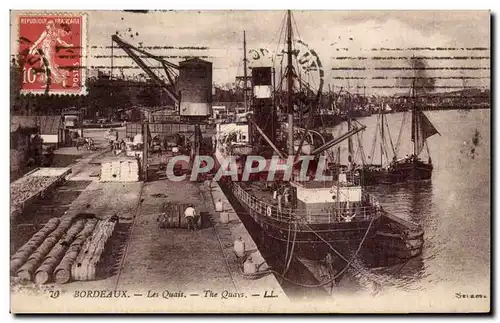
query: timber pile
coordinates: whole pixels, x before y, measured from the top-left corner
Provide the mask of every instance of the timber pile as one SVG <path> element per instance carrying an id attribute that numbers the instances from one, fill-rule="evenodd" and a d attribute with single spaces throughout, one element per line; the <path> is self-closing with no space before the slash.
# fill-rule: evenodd
<path id="1" fill-rule="evenodd" d="M 124 156 L 119 156 L 121 157 L 112 158 L 105 160 L 101 163 L 101 176 L 100 180 L 103 182 L 135 182 L 139 181 L 139 165 L 137 159 Z"/>
<path id="2" fill-rule="evenodd" d="M 71 275 L 74 280 L 94 280 L 96 277 L 96 268 L 98 265 L 102 255 L 106 243 L 113 232 L 116 223 L 114 219 L 107 219 L 109 220 L 99 221 L 92 235 L 87 238 L 76 259 L 71 268 Z"/>
<path id="3" fill-rule="evenodd" d="M 90 219 L 85 225 L 83 229 L 76 237 L 69 247 L 66 253 L 56 268 L 54 272 L 54 278 L 57 283 L 68 283 L 71 279 L 71 267 L 75 261 L 86 240 L 93 232 L 97 224 L 97 219 Z"/>

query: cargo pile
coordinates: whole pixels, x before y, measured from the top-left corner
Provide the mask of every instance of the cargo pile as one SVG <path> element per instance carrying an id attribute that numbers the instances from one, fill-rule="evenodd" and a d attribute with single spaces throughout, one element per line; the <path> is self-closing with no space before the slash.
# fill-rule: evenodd
<path id="1" fill-rule="evenodd" d="M 32 171 L 10 184 L 11 192 L 11 216 L 15 216 L 24 210 L 24 208 L 36 199 L 43 196 L 52 189 L 54 188 L 65 180 L 65 176 L 71 173 L 71 168 L 39 168 Z"/>
<path id="2" fill-rule="evenodd" d="M 54 218 L 48 221 L 43 228 L 33 235 L 29 241 L 25 244 L 12 256 L 10 264 L 11 275 L 15 276 L 21 282 L 34 282 L 38 284 L 44 284 L 49 282 L 66 283 L 72 280 L 88 280 L 96 278 L 95 272 L 103 253 L 104 248 L 115 227 L 115 219 L 99 220 L 86 216 L 78 216 L 64 219 Z"/>
<path id="3" fill-rule="evenodd" d="M 90 219 L 85 225 L 83 229 L 69 247 L 66 253 L 54 271 L 54 278 L 56 282 L 61 284 L 68 283 L 71 279 L 71 268 L 81 251 L 84 244 L 88 237 L 92 235 L 96 226 L 98 221 L 95 219 Z"/>
<path id="4" fill-rule="evenodd" d="M 106 243 L 113 231 L 115 226 L 115 221 L 100 221 L 96 227 L 92 235 L 87 238 L 76 259 L 71 268 L 71 275 L 74 280 L 94 280 L 96 276 L 96 268 L 102 255 Z"/>
<path id="5" fill-rule="evenodd" d="M 11 184 L 11 205 L 16 206 L 20 205 L 30 198 L 44 190 L 54 181 L 54 177 L 48 176 L 27 176 Z"/>
<path id="6" fill-rule="evenodd" d="M 123 156 L 124 157 L 117 157 L 104 160 L 101 164 L 101 171 L 100 182 L 135 182 L 139 181 L 139 164 L 137 159 Z"/>

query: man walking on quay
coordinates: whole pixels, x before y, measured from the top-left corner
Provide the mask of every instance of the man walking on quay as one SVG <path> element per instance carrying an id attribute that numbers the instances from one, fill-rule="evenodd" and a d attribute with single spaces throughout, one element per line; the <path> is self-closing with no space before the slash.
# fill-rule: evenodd
<path id="1" fill-rule="evenodd" d="M 197 216 L 196 211 L 193 206 L 192 204 L 189 204 L 184 213 L 185 217 L 187 221 L 188 230 L 191 230 L 191 227 L 193 231 L 197 230 L 197 226 L 196 222 Z"/>

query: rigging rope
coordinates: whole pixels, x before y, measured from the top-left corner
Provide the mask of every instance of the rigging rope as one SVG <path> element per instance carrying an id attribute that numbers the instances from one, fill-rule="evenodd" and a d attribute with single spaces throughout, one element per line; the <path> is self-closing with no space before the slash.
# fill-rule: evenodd
<path id="1" fill-rule="evenodd" d="M 370 276 L 365 270 L 358 266 L 351 263 L 351 262 L 353 262 L 348 260 L 329 243 L 315 231 L 312 229 L 306 224 L 307 227 L 317 236 L 325 243 L 329 246 L 331 250 L 335 252 L 340 258 L 347 262 L 352 268 L 356 269 L 359 273 L 363 274 L 369 279 L 378 284 L 380 284 L 378 281 L 371 277 Z M 371 227 L 371 225 L 374 220 L 374 218 L 372 218 L 369 227 Z M 365 237 L 366 236 L 369 230 L 365 233 Z"/>
<path id="2" fill-rule="evenodd" d="M 281 274 L 270 268 L 253 274 L 247 274 L 242 272 L 243 276 L 248 279 L 256 279 L 272 273 L 289 282 L 296 285 L 307 288 L 316 288 L 325 286 L 334 283 L 336 279 L 343 275 L 346 270 L 350 267 L 352 267 L 356 269 L 352 263 L 355 259 L 360 251 L 367 237 L 373 223 L 375 219 L 373 217 L 357 249 L 350 259 L 346 260 L 345 257 L 341 256 L 342 260 L 343 259 L 347 261 L 347 263 L 341 271 L 337 273 L 331 278 L 327 281 L 321 283 L 315 284 L 306 284 L 298 282 L 288 278 Z M 325 240 L 306 224 L 306 226 L 332 249 L 336 253 L 339 255 L 342 255 L 335 249 Z M 291 261 L 292 256 L 290 256 L 289 264 L 286 266 L 288 267 Z M 240 264 L 244 263 L 244 261 L 240 260 Z M 259 267 L 264 263 L 257 265 Z M 241 272 L 241 265 L 240 267 L 239 267 Z M 295 234 L 297 231 L 295 229 Z"/>
<path id="3" fill-rule="evenodd" d="M 376 218 L 372 218 L 366 231 L 356 251 L 349 260 L 338 251 L 327 241 L 308 225 L 303 215 L 298 218 L 304 220 L 304 225 L 324 242 L 336 254 L 342 259 L 347 262 L 347 265 L 329 281 L 314 285 L 297 282 L 286 277 L 271 268 L 252 274 L 245 274 L 242 270 L 241 266 L 238 267 L 245 279 L 258 279 L 272 273 L 280 277 L 284 280 L 296 285 L 307 288 L 315 288 L 324 286 L 332 283 L 336 279 L 340 277 L 349 267 L 351 267 L 371 281 L 380 286 L 384 283 L 392 284 L 393 282 L 386 278 L 370 272 L 354 264 L 353 262 L 356 258 L 369 233 L 375 219 Z M 244 262 L 245 258 L 237 258 L 241 261 L 240 266 Z M 257 266 L 257 270 L 261 266 L 266 262 L 263 262 Z M 213 195 L 210 188 L 210 193 L 213 202 Z M 250 214 L 243 212 L 237 212 L 240 214 Z M 291 254 L 288 262 L 291 263 Z M 293 253 L 294 248 L 292 245 L 292 255 Z M 294 237 L 294 241 L 296 241 L 296 237 Z"/>
<path id="4" fill-rule="evenodd" d="M 427 142 L 428 141 L 424 141 L 424 145 L 426 148 L 427 154 L 429 159 L 431 159 L 430 152 Z"/>
<path id="5" fill-rule="evenodd" d="M 363 167 L 366 163 L 366 157 L 364 153 L 364 148 L 362 144 L 362 140 L 361 135 L 360 133 L 357 133 L 358 144 L 360 148 L 360 151 L 362 163 Z"/>
<path id="6" fill-rule="evenodd" d="M 293 251 L 294 253 L 296 239 L 297 233 L 297 226 L 295 221 L 294 223 L 294 237 L 292 242 L 292 246 L 287 264 L 286 263 L 286 267 L 282 275 L 284 277 L 285 277 L 289 269 L 293 256 Z M 288 241 L 287 243 L 287 248 L 288 246 Z M 291 218 L 291 213 L 290 216 Z M 291 221 L 290 222 L 291 224 Z"/>
<path id="7" fill-rule="evenodd" d="M 403 129 L 404 129 L 407 117 L 408 117 L 408 113 L 406 111 L 403 113 L 403 117 L 401 122 L 401 126 L 399 132 L 397 141 L 395 150 L 396 154 L 396 157 L 399 153 L 399 149 L 401 141 Z"/>
<path id="8" fill-rule="evenodd" d="M 390 141 L 391 148 L 393 153 L 394 154 L 392 155 L 397 157 L 392 138 L 390 131 L 389 125 L 387 119 L 388 118 L 384 118 L 386 123 L 386 126 L 388 134 Z"/>
<path id="9" fill-rule="evenodd" d="M 289 253 L 289 247 L 290 241 L 291 229 L 292 221 L 289 221 L 288 232 L 287 239 L 287 243 L 285 257 L 285 264 L 286 264 L 288 259 Z M 286 274 L 285 270 L 284 270 L 282 275 L 284 276 Z M 291 259 L 291 256 L 290 257 Z"/>
<path id="10" fill-rule="evenodd" d="M 377 123 L 374 138 L 372 144 L 372 146 L 370 152 L 371 159 L 371 163 L 374 164 L 375 157 L 374 159 L 374 157 L 376 144 L 378 136 L 379 131 L 380 113 L 377 118 Z"/>
<path id="11" fill-rule="evenodd" d="M 274 55 L 273 60 L 273 66 L 274 68 L 274 63 L 276 56 L 277 58 L 279 48 L 281 41 L 282 36 L 284 32 L 284 28 L 285 24 L 286 14 L 282 19 L 280 24 L 278 41 L 277 44 Z"/>

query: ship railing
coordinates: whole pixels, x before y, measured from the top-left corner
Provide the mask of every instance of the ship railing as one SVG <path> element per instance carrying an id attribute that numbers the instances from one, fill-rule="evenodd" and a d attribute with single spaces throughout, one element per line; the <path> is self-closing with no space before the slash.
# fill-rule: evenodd
<path id="1" fill-rule="evenodd" d="M 269 204 L 248 193 L 242 188 L 237 183 L 234 187 L 234 193 L 242 202 L 248 206 L 251 211 L 281 221 L 290 221 L 294 222 L 305 221 L 310 224 L 338 223 L 347 222 L 357 222 L 370 220 L 381 216 L 381 210 L 373 205 L 365 206 L 356 205 L 348 206 L 344 203 L 340 203 L 330 208 L 318 208 L 294 209 L 289 207 Z M 370 194 L 366 194 L 368 199 Z"/>
<path id="2" fill-rule="evenodd" d="M 307 222 L 312 224 L 317 223 L 331 223 L 354 222 L 366 221 L 371 219 L 380 217 L 381 213 L 377 208 L 370 206 L 357 207 L 337 208 L 332 208 L 328 210 L 324 209 L 311 209 L 301 210 L 295 213 L 295 216 L 305 218 Z"/>
<path id="3" fill-rule="evenodd" d="M 345 181 L 339 181 L 337 177 L 337 173 L 333 171 L 327 171 L 326 176 L 332 176 L 334 180 L 327 180 L 320 182 L 323 183 L 323 187 L 330 187 L 333 185 L 337 185 L 343 187 L 360 186 L 362 181 L 359 175 L 355 172 L 345 172 L 346 178 L 345 176 Z M 306 188 L 309 180 L 303 180 L 298 174 L 292 174 L 292 180 L 294 184 L 301 187 Z"/>

